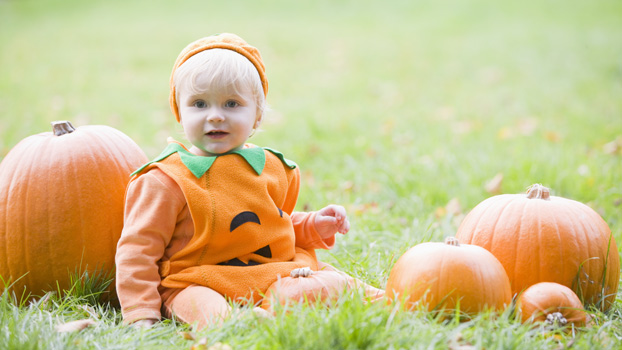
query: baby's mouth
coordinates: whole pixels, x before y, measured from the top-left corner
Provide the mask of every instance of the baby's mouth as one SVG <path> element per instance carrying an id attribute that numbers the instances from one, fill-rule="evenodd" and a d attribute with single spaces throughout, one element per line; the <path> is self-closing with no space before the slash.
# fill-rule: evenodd
<path id="1" fill-rule="evenodd" d="M 220 131 L 216 130 L 217 131 L 211 131 L 206 134 L 210 137 L 218 138 L 219 137 L 223 137 L 227 135 L 228 133 L 224 131 Z"/>

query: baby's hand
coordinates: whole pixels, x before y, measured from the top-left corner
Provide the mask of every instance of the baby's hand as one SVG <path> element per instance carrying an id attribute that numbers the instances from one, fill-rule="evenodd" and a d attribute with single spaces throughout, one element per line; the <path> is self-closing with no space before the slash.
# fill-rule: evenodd
<path id="1" fill-rule="evenodd" d="M 328 238 L 332 236 L 337 232 L 345 234 L 350 230 L 350 224 L 347 218 L 345 209 L 343 206 L 331 204 L 316 212 L 315 220 L 314 224 L 316 229 L 322 238 Z"/>

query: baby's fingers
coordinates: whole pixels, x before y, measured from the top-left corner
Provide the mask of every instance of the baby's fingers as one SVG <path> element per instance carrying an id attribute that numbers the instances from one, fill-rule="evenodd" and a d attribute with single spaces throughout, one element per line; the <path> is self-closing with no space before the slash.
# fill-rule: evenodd
<path id="1" fill-rule="evenodd" d="M 350 226 L 349 220 L 346 219 L 342 221 L 339 228 L 338 227 L 338 232 L 342 234 L 346 234 L 349 232 Z"/>

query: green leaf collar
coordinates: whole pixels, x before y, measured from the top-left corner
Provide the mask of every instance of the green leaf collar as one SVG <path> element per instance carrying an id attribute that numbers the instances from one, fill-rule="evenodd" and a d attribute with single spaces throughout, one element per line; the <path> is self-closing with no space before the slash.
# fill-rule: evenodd
<path id="1" fill-rule="evenodd" d="M 199 156 L 191 153 L 179 143 L 174 142 L 169 144 L 161 154 L 153 160 L 141 167 L 131 174 L 132 175 L 139 173 L 150 164 L 161 161 L 174 153 L 178 153 L 182 162 L 191 172 L 195 177 L 199 178 L 207 172 L 215 161 L 217 157 L 229 154 L 237 154 L 243 157 L 255 172 L 260 176 L 264 168 L 266 160 L 264 150 L 269 151 L 278 157 L 285 165 L 291 169 L 296 168 L 296 163 L 285 158 L 283 154 L 270 148 L 252 147 L 244 148 L 220 155 L 216 156 Z"/>

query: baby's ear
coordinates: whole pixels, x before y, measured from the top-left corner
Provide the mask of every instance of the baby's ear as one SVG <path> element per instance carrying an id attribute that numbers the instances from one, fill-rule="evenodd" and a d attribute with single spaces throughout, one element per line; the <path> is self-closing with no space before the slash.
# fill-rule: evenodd
<path id="1" fill-rule="evenodd" d="M 255 122 L 254 127 L 255 129 L 259 127 L 262 121 L 263 117 L 263 113 L 258 113 L 258 115 Z"/>

